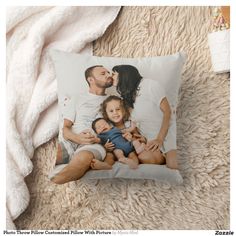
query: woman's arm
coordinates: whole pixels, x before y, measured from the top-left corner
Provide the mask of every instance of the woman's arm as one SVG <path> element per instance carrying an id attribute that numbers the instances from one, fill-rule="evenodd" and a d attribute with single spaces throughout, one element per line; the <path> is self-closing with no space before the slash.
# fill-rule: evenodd
<path id="1" fill-rule="evenodd" d="M 163 98 L 160 104 L 160 109 L 162 110 L 163 114 L 163 118 L 161 127 L 158 135 L 156 139 L 159 140 L 161 140 L 163 144 L 163 142 L 167 134 L 169 126 L 171 115 L 171 111 L 169 103 L 166 97 L 164 98 Z"/>
<path id="2" fill-rule="evenodd" d="M 163 114 L 163 118 L 160 130 L 158 134 L 156 139 L 148 141 L 147 146 L 147 150 L 156 151 L 154 150 L 160 149 L 163 144 L 163 142 L 167 134 L 169 126 L 169 124 L 171 116 L 171 110 L 169 104 L 169 103 L 166 97 L 164 98 L 163 98 L 160 104 L 160 109 L 162 110 Z"/>

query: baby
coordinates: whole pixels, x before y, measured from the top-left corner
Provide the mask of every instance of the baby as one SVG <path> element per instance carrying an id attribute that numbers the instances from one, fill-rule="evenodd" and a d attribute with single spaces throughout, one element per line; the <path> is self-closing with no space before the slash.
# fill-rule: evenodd
<path id="1" fill-rule="evenodd" d="M 104 145 L 108 142 L 112 142 L 112 144 L 116 147 L 113 151 L 118 160 L 119 161 L 123 163 L 128 164 L 130 168 L 135 169 L 138 167 L 139 162 L 134 148 L 133 141 L 129 141 L 123 137 L 123 134 L 120 129 L 114 127 L 110 124 L 103 118 L 97 118 L 97 119 L 93 121 L 92 126 L 93 130 L 97 133 L 98 138 L 98 142 Z"/>

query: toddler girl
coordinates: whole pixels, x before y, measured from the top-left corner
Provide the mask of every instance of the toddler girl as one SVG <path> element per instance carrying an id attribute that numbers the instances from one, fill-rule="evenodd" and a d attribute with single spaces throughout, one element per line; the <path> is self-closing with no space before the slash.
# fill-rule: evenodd
<path id="1" fill-rule="evenodd" d="M 101 106 L 101 111 L 103 116 L 105 120 L 110 121 L 114 127 L 118 128 L 123 134 L 123 137 L 127 139 L 127 140 L 131 142 L 135 150 L 138 155 L 144 152 L 145 151 L 145 147 L 146 139 L 141 135 L 140 134 L 136 125 L 133 121 L 129 120 L 130 113 L 129 111 L 124 104 L 123 100 L 120 97 L 112 95 L 105 99 Z"/>

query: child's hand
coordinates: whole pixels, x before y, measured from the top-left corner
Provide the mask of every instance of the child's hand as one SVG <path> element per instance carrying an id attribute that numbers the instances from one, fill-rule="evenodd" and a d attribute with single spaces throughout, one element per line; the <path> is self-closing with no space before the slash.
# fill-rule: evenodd
<path id="1" fill-rule="evenodd" d="M 101 144 L 101 139 L 95 136 L 94 138 L 94 142 L 99 144 L 100 142 Z"/>
<path id="2" fill-rule="evenodd" d="M 130 132 L 133 132 L 137 127 L 137 125 L 135 121 L 131 121 L 131 124 L 129 130 L 130 128 Z"/>
<path id="3" fill-rule="evenodd" d="M 132 141 L 132 134 L 129 132 L 127 132 L 122 135 L 127 141 Z"/>
<path id="4" fill-rule="evenodd" d="M 137 130 L 137 127 L 135 122 L 131 121 L 130 126 L 130 127 L 124 129 L 123 128 L 121 132 L 124 133 L 128 132 L 132 133 Z"/>
<path id="5" fill-rule="evenodd" d="M 153 139 L 155 140 L 151 140 L 147 142 L 146 149 L 147 151 L 151 151 L 153 152 L 157 150 L 160 150 L 161 146 L 162 148 L 163 142 L 161 139 Z"/>
<path id="6" fill-rule="evenodd" d="M 147 140 L 146 139 L 143 135 L 135 133 L 133 134 L 133 138 L 134 138 L 140 142 L 142 143 L 146 143 Z"/>
<path id="7" fill-rule="evenodd" d="M 111 142 L 109 142 L 109 138 L 106 143 L 104 145 L 105 149 L 109 152 L 111 152 L 115 149 L 115 145 Z"/>

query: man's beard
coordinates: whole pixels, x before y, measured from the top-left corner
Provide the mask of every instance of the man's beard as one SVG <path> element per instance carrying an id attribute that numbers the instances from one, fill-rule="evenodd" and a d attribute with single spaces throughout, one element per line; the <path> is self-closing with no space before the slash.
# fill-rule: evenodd
<path id="1" fill-rule="evenodd" d="M 96 81 L 96 86 L 100 88 L 108 88 L 112 86 L 113 84 L 113 79 L 109 79 L 111 80 L 104 83 L 99 81 Z"/>
<path id="2" fill-rule="evenodd" d="M 108 88 L 112 86 L 113 84 L 113 80 L 110 81 L 105 83 L 107 84 L 105 85 L 106 87 L 104 88 Z"/>

